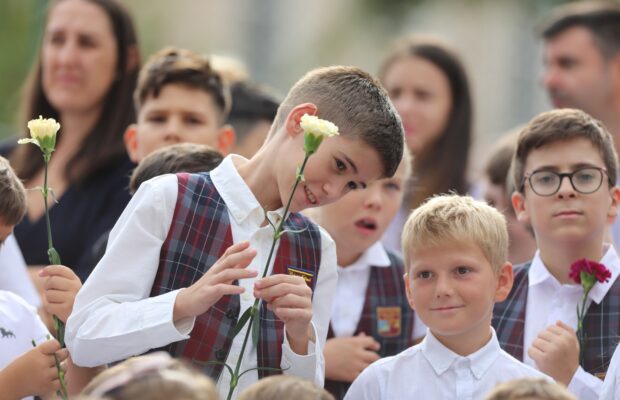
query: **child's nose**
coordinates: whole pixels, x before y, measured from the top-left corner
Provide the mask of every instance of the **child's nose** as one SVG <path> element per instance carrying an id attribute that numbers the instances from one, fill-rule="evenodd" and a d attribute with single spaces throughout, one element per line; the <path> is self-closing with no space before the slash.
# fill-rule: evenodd
<path id="1" fill-rule="evenodd" d="M 167 141 L 178 142 L 180 139 L 180 135 L 181 127 L 179 122 L 173 119 L 169 120 L 166 126 L 166 137 L 165 137 Z"/>
<path id="2" fill-rule="evenodd" d="M 453 293 L 453 287 L 451 282 L 449 278 L 445 276 L 440 275 L 436 278 L 436 282 L 435 293 L 436 297 L 442 297 L 451 296 Z"/>
<path id="3" fill-rule="evenodd" d="M 559 179 L 561 179 L 560 186 L 557 193 L 558 197 L 575 196 L 576 192 L 569 177 L 568 176 L 564 176 Z"/>
<path id="4" fill-rule="evenodd" d="M 364 203 L 365 207 L 378 210 L 381 209 L 382 201 L 382 194 L 379 185 L 371 185 L 370 187 L 363 189 L 364 193 Z"/>

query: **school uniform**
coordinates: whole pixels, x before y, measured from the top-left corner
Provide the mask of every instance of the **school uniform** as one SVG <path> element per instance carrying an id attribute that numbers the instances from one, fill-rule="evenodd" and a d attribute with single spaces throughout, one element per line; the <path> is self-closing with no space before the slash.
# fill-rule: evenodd
<path id="1" fill-rule="evenodd" d="M 502 348 L 519 360 L 523 360 L 527 364 L 535 367 L 535 363 L 527 354 L 527 350 L 540 332 L 560 320 L 577 330 L 576 306 L 581 303 L 583 289 L 581 285 L 573 284 L 562 284 L 549 273 L 537 252 L 532 261 L 515 267 L 513 288 L 508 298 L 495 306 L 493 324 L 497 332 Z M 611 271 L 612 277 L 608 282 L 595 284 L 588 297 L 584 326 L 586 337 L 583 351 L 584 359 L 569 384 L 568 389 L 580 399 L 598 399 L 602 384 L 613 353 L 620 339 L 620 282 L 617 278 L 620 273 L 620 260 L 613 246 L 606 245 L 605 256 L 599 261 Z M 569 274 L 569 265 L 565 271 Z"/>
<path id="2" fill-rule="evenodd" d="M 498 384 L 509 380 L 530 377 L 550 379 L 542 373 L 520 362 L 501 349 L 494 330 L 490 340 L 480 349 L 466 357 L 460 356 L 443 345 L 429 330 L 423 341 L 395 356 L 381 359 L 367 367 L 353 383 L 345 398 L 353 400 L 408 399 L 416 398 L 423 399 L 451 399 L 468 400 L 481 399 Z"/>
<path id="3" fill-rule="evenodd" d="M 221 396 L 226 397 L 231 376 L 220 365 L 205 364 L 210 361 L 224 361 L 234 368 L 239 356 L 247 326 L 233 340 L 232 332 L 238 317 L 255 302 L 252 295 L 254 282 L 261 277 L 272 243 L 273 229 L 264 223 L 265 212 L 238 173 L 233 161 L 244 162 L 241 156 L 228 156 L 212 173 L 167 175 L 144 183 L 136 194 L 112 231 L 106 253 L 76 298 L 74 309 L 67 326 L 67 343 L 77 364 L 92 366 L 115 361 L 156 348 L 164 348 L 172 354 L 190 360 L 215 379 Z M 284 273 L 303 276 L 314 290 L 312 327 L 317 342 L 310 342 L 307 355 L 298 355 L 291 350 L 282 323 L 263 305 L 258 319 L 261 329 L 256 348 L 250 341 L 243 357 L 241 371 L 260 366 L 282 368 L 285 374 L 296 375 L 322 385 L 324 376 L 323 344 L 327 333 L 332 296 L 336 282 L 335 244 L 324 231 L 299 214 L 290 214 L 285 228 L 304 232 L 283 235 L 267 274 Z M 258 254 L 246 269 L 259 271 L 259 278 L 245 279 L 238 283 L 246 290 L 241 296 L 224 296 L 203 315 L 172 323 L 172 312 L 176 296 L 181 289 L 197 281 L 220 257 L 228 246 L 247 239 Z M 236 394 L 268 373 L 252 371 L 240 378 Z M 282 209 L 266 213 L 270 220 L 276 223 L 283 217 Z"/>
<path id="4" fill-rule="evenodd" d="M 37 345 L 47 340 L 50 335 L 46 327 L 39 317 L 35 308 L 29 304 L 22 298 L 11 292 L 0 290 L 0 371 L 20 356 L 33 349 L 33 340 Z M 28 400 L 34 397 L 27 397 Z"/>
<path id="5" fill-rule="evenodd" d="M 332 315 L 328 338 L 357 336 L 361 333 L 373 337 L 381 346 L 378 354 L 382 357 L 392 356 L 406 349 L 413 344 L 413 339 L 423 337 L 427 329 L 415 316 L 408 302 L 403 278 L 404 270 L 402 259 L 394 254 L 385 250 L 380 241 L 371 246 L 352 264 L 344 268 L 338 266 L 338 283 L 332 306 Z M 342 399 L 351 383 L 326 379 L 325 388 L 338 399 Z"/>

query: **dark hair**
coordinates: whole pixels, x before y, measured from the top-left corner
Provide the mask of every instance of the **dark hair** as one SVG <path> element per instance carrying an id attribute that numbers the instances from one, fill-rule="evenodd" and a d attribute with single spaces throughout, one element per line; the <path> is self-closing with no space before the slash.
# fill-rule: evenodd
<path id="1" fill-rule="evenodd" d="M 163 87 L 168 84 L 181 84 L 191 88 L 202 90 L 212 97 L 219 111 L 220 123 L 224 123 L 230 108 L 230 94 L 228 86 L 224 83 L 220 73 L 213 69 L 208 59 L 185 49 L 178 49 L 171 47 L 167 47 L 152 55 L 146 63 L 140 72 L 134 98 L 136 113 L 140 110 L 146 98 L 150 95 L 157 98 Z"/>
<path id="2" fill-rule="evenodd" d="M 90 176 L 115 164 L 126 156 L 123 138 L 123 133 L 127 126 L 135 121 L 135 114 L 131 102 L 139 67 L 137 52 L 137 38 L 131 17 L 123 5 L 116 0 L 83 0 L 99 6 L 106 14 L 110 20 L 117 47 L 117 56 L 116 77 L 104 99 L 104 107 L 97 122 L 83 142 L 78 151 L 67 164 L 64 174 L 72 182 L 81 183 Z M 42 61 L 39 49 L 39 56 L 28 77 L 24 93 L 22 108 L 22 135 L 27 138 L 26 122 L 41 115 L 47 118 L 60 119 L 58 111 L 52 106 L 43 90 L 42 83 Z M 44 165 L 39 149 L 34 146 L 18 146 L 11 154 L 10 159 L 18 175 L 25 180 L 31 179 Z M 47 13 L 48 17 L 52 9 L 63 0 L 56 0 L 51 2 Z M 62 133 L 58 135 L 58 142 L 64 141 Z M 136 65 L 129 65 L 135 55 Z"/>
<path id="3" fill-rule="evenodd" d="M 290 111 L 297 105 L 308 102 L 317 105 L 317 117 L 331 121 L 337 125 L 341 135 L 360 140 L 374 149 L 382 162 L 383 177 L 390 177 L 394 175 L 402 159 L 404 143 L 404 134 L 401 121 L 385 90 L 378 81 L 366 72 L 356 67 L 342 66 L 331 66 L 333 67 L 318 68 L 309 72 L 294 85 L 280 105 L 267 140 L 272 137 L 274 131 L 283 125 Z"/>
<path id="4" fill-rule="evenodd" d="M 577 27 L 582 27 L 587 29 L 592 33 L 596 45 L 599 49 L 603 57 L 608 60 L 620 52 L 620 6 L 617 2 L 603 1 L 586 1 L 570 3 L 557 8 L 542 30 L 542 35 L 544 39 L 548 40 L 553 38 L 570 28 Z"/>
<path id="5" fill-rule="evenodd" d="M 409 57 L 421 58 L 433 64 L 444 74 L 449 83 L 452 100 L 452 107 L 445 127 L 439 138 L 429 148 L 420 154 L 413 155 L 413 172 L 415 180 L 407 195 L 408 201 L 411 208 L 415 208 L 427 198 L 434 194 L 453 192 L 464 194 L 468 191 L 468 184 L 466 174 L 468 164 L 469 150 L 473 135 L 472 131 L 473 109 L 468 80 L 465 70 L 458 56 L 446 45 L 435 39 L 410 36 L 400 40 L 388 56 L 384 59 L 379 71 L 379 77 L 383 81 L 390 67 L 397 61 Z"/>
<path id="6" fill-rule="evenodd" d="M 523 192 L 523 181 L 525 165 L 529 154 L 534 150 L 551 143 L 581 138 L 588 140 L 599 152 L 606 167 L 609 184 L 614 187 L 617 178 L 618 162 L 611 134 L 607 130 L 600 122 L 581 110 L 571 109 L 557 109 L 540 114 L 531 120 L 520 134 L 512 163 L 513 182 L 517 191 Z"/>
<path id="7" fill-rule="evenodd" d="M 231 88 L 232 101 L 232 105 L 227 121 L 235 130 L 236 137 L 238 142 L 242 142 L 250 132 L 257 122 L 264 121 L 272 122 L 276 115 L 278 107 L 280 103 L 276 96 L 269 91 L 266 87 L 245 81 L 234 84 Z"/>
<path id="8" fill-rule="evenodd" d="M 145 157 L 138 165 L 133 172 L 130 179 L 130 191 L 132 194 L 136 192 L 141 184 L 150 179 L 168 173 L 187 172 L 191 173 L 200 172 L 206 172 L 210 171 L 220 164 L 223 159 L 222 154 L 207 145 L 188 143 L 182 143 L 169 146 L 156 150 Z"/>
<path id="9" fill-rule="evenodd" d="M 26 202 L 26 195 L 25 190 L 21 182 L 12 169 L 8 161 L 4 158 L 0 156 L 0 224 L 12 226 L 18 224 L 25 214 L 27 209 Z"/>

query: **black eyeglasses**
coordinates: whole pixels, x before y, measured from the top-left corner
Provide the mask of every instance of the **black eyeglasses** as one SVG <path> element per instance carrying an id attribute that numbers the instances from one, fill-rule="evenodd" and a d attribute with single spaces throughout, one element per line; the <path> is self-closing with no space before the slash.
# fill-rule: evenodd
<path id="1" fill-rule="evenodd" d="M 582 194 L 590 194 L 595 192 L 601 187 L 603 180 L 603 175 L 607 173 L 606 168 L 592 167 L 584 167 L 569 173 L 559 173 L 547 170 L 539 170 L 525 175 L 521 184 L 521 190 L 522 192 L 527 179 L 533 192 L 540 196 L 551 196 L 558 192 L 561 186 L 564 176 L 568 178 L 574 190 Z"/>

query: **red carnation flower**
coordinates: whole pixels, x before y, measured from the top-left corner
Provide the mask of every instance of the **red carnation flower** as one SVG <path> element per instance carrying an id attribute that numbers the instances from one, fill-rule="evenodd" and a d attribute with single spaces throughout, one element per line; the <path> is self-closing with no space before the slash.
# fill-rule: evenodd
<path id="1" fill-rule="evenodd" d="M 587 279 L 588 283 L 592 282 L 593 285 L 596 281 L 601 282 L 607 282 L 611 277 L 611 273 L 604 265 L 591 260 L 583 259 L 574 262 L 571 266 L 571 270 L 568 276 L 578 284 L 582 284 L 582 280 L 587 277 L 590 279 Z"/>

